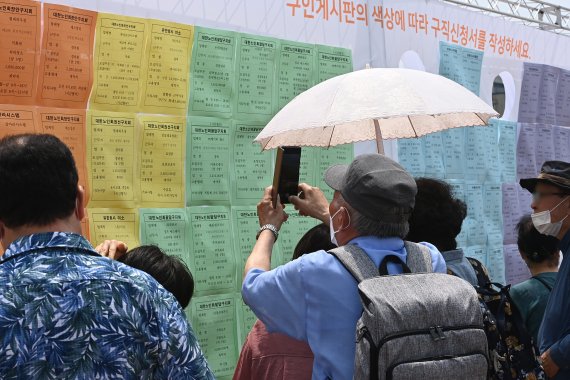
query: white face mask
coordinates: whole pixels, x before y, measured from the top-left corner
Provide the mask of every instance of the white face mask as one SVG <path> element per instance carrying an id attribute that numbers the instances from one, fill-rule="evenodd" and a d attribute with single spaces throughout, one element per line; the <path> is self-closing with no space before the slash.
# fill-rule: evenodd
<path id="1" fill-rule="evenodd" d="M 567 214 L 563 219 L 558 222 L 551 223 L 551 211 L 555 210 L 558 206 L 564 202 L 569 197 L 565 197 L 563 200 L 552 209 L 532 214 L 531 216 L 534 227 L 542 234 L 556 237 L 559 233 L 561 229 L 563 222 L 568 216 Z"/>
<path id="2" fill-rule="evenodd" d="M 330 221 L 329 222 L 330 238 L 332 243 L 338 246 L 339 245 L 336 239 L 336 238 L 335 234 L 340 231 L 347 228 L 350 224 L 350 214 L 348 214 L 349 219 L 349 223 L 347 227 L 343 228 L 339 228 L 341 229 L 335 231 L 334 229 L 333 222 L 333 218 L 342 210 L 340 209 L 331 216 L 329 216 Z"/>

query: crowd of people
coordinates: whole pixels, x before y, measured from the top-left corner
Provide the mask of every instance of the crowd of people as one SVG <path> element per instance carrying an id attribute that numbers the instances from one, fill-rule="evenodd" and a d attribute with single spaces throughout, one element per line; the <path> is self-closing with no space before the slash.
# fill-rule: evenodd
<path id="1" fill-rule="evenodd" d="M 0 140 L 0 242 L 5 249 L 0 259 L 0 379 L 86 378 L 121 378 L 214 379 L 213 373 L 183 310 L 190 302 L 195 284 L 191 272 L 179 258 L 165 254 L 157 246 L 142 246 L 130 250 L 120 241 L 105 241 L 95 248 L 81 235 L 85 196 L 70 149 L 54 136 L 41 134 L 7 136 Z M 335 191 L 330 204 L 320 189 L 304 183 L 298 186 L 304 196 L 291 196 L 289 201 L 300 214 L 321 221 L 298 242 L 290 262 L 271 270 L 271 252 L 288 217 L 283 204 L 272 205 L 272 187 L 267 187 L 257 208 L 260 227 L 255 245 L 244 267 L 242 297 L 258 318 L 247 337 L 233 379 L 350 379 L 362 370 L 354 357 L 364 354 L 357 346 L 367 332 L 359 321 L 370 302 L 348 266 L 333 253 L 340 249 L 358 262 L 365 259 L 392 279 L 413 277 L 414 260 L 424 260 L 424 270 L 440 281 L 460 281 L 471 289 L 466 295 L 482 302 L 473 318 L 481 324 L 468 327 L 476 331 L 491 322 L 502 325 L 485 314 L 486 289 L 492 287 L 482 264 L 466 256 L 455 242 L 468 210 L 446 182 L 429 178 L 414 179 L 401 165 L 382 154 L 358 155 L 350 165 L 333 165 L 324 174 L 325 183 Z M 517 225 L 519 251 L 533 277 L 510 288 L 504 287 L 533 342 L 539 370 L 533 378 L 570 379 L 570 260 L 561 260 L 570 250 L 570 162 L 546 161 L 537 178 L 522 179 L 519 184 L 533 195 L 531 215 L 524 216 Z M 427 379 L 432 361 L 449 372 L 444 378 L 481 378 L 461 371 L 464 358 L 456 354 L 453 363 L 436 355 L 420 363 Z M 444 321 L 422 334 L 436 345 L 451 341 L 457 331 L 445 327 Z M 372 359 L 370 373 L 381 379 L 387 371 L 394 379 L 405 378 L 410 368 L 384 368 Z M 494 346 L 490 344 L 477 363 L 489 379 L 494 369 Z M 366 355 L 374 356 L 373 350 L 386 342 L 372 342 Z M 401 315 L 402 324 L 412 315 Z"/>

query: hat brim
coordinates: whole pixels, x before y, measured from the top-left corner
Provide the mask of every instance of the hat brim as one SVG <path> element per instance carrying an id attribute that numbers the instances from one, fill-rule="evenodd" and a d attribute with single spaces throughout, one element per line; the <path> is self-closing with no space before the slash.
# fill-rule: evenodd
<path id="1" fill-rule="evenodd" d="M 567 191 L 570 191 L 570 186 L 566 186 L 547 179 L 539 178 L 528 178 L 524 179 L 521 179 L 519 182 L 520 186 L 532 193 L 534 192 L 537 184 L 540 183 L 544 183 L 558 187 Z"/>
<path id="2" fill-rule="evenodd" d="M 344 178 L 348 169 L 348 165 L 333 165 L 327 169 L 324 175 L 324 180 L 326 184 L 334 190 L 341 191 L 343 187 L 344 182 Z"/>

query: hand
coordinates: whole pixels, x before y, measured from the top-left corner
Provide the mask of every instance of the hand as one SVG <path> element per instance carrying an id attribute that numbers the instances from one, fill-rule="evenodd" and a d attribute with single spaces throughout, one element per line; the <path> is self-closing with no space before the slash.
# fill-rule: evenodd
<path id="1" fill-rule="evenodd" d="M 127 252 L 128 248 L 124 242 L 116 240 L 105 240 L 104 242 L 98 245 L 95 249 L 100 255 L 116 260 L 120 258 Z"/>
<path id="2" fill-rule="evenodd" d="M 546 374 L 549 378 L 552 378 L 556 376 L 560 369 L 558 365 L 553 361 L 550 355 L 550 349 L 549 349 L 540 356 L 542 368 L 543 368 Z"/>
<path id="3" fill-rule="evenodd" d="M 270 186 L 265 189 L 263 197 L 257 206 L 257 212 L 259 220 L 260 226 L 267 224 L 272 224 L 279 230 L 281 227 L 282 223 L 286 221 L 288 217 L 287 213 L 284 211 L 284 207 L 281 203 L 279 197 L 277 200 L 277 204 L 275 208 L 273 207 L 272 200 L 272 186 Z"/>
<path id="4" fill-rule="evenodd" d="M 299 212 L 300 215 L 305 216 L 309 216 L 320 220 L 327 225 L 329 224 L 329 203 L 321 190 L 317 187 L 313 187 L 305 183 L 301 183 L 298 187 L 299 191 L 302 192 L 302 197 L 296 196 L 290 196 L 289 200 Z"/>

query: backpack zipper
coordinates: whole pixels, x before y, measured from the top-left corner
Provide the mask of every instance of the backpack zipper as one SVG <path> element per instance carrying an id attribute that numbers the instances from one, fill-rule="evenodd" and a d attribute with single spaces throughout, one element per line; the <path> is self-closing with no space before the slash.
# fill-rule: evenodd
<path id="1" fill-rule="evenodd" d="M 419 335 L 431 335 L 433 339 L 437 341 L 447 339 L 442 332 L 449 331 L 459 330 L 474 329 L 478 329 L 484 331 L 484 327 L 479 325 L 465 325 L 461 326 L 455 326 L 451 327 L 447 326 L 434 326 L 426 329 L 410 330 L 396 333 L 388 335 L 381 340 L 377 346 L 380 348 L 389 341 L 395 339 L 406 336 Z M 364 335 L 372 342 L 372 337 L 369 331 L 365 325 L 360 330 L 359 336 L 360 340 Z"/>

